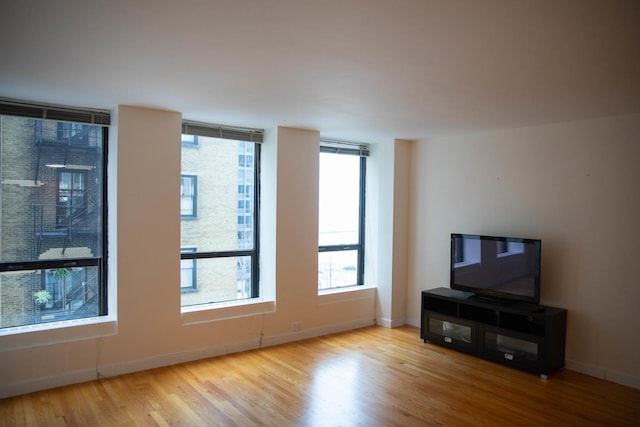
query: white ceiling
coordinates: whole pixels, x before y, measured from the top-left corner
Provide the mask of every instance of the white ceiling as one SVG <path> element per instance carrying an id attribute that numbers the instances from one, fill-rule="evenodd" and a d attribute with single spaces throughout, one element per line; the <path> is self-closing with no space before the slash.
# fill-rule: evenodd
<path id="1" fill-rule="evenodd" d="M 420 139 L 440 135 L 533 125 L 640 112 L 640 0 L 438 0 L 58 0 L 3 0 L 0 9 L 0 38 L 3 52 L 0 67 L 0 96 L 69 105 L 104 108 L 125 104 L 180 111 L 187 119 L 232 125 L 270 128 L 278 125 L 316 129 L 327 137 L 376 142 L 397 138 Z"/>

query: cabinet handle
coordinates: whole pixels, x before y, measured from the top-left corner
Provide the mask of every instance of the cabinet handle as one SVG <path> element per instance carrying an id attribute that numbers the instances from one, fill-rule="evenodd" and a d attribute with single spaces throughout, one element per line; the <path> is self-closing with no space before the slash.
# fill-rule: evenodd
<path id="1" fill-rule="evenodd" d="M 514 357 L 513 354 L 505 353 L 504 356 L 506 360 L 513 360 Z"/>
<path id="2" fill-rule="evenodd" d="M 444 341 L 448 343 L 451 343 L 452 342 L 452 338 L 450 337 L 444 337 Z"/>

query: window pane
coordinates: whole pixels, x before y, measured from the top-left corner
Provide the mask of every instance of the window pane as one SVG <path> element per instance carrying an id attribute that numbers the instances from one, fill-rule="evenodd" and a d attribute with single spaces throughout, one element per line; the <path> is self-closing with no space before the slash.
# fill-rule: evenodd
<path id="1" fill-rule="evenodd" d="M 180 202 L 181 212 L 181 216 L 195 216 L 196 214 L 195 210 L 196 202 L 196 176 L 181 176 L 181 197 Z"/>
<path id="2" fill-rule="evenodd" d="M 84 190 L 84 175 L 83 173 L 75 172 L 77 173 L 72 173 L 73 182 L 72 187 L 73 189 L 78 190 Z"/>
<path id="3" fill-rule="evenodd" d="M 59 175 L 59 189 L 62 190 L 71 189 L 71 174 L 69 173 L 61 172 Z"/>
<path id="4" fill-rule="evenodd" d="M 195 289 L 195 260 L 189 259 L 181 259 L 181 280 L 180 285 L 182 290 L 188 290 Z"/>
<path id="5" fill-rule="evenodd" d="M 197 145 L 198 143 L 198 137 L 193 135 L 189 135 L 183 134 L 181 140 L 182 144 L 191 145 Z"/>
<path id="6" fill-rule="evenodd" d="M 7 116 L 1 116 L 0 137 L 1 207 L 0 262 L 21 262 L 68 258 L 98 258 L 102 256 L 102 189 L 103 185 L 102 156 L 102 127 Z"/>
<path id="7" fill-rule="evenodd" d="M 247 231 L 253 230 L 253 222 L 254 176 L 253 163 L 247 165 L 247 155 L 253 156 L 255 144 L 244 142 L 199 136 L 197 146 L 182 145 L 182 172 L 197 176 L 197 194 L 198 218 L 194 220 L 186 220 L 181 222 L 181 247 L 197 247 L 199 252 L 223 251 L 253 248 L 253 234 Z M 185 199 L 186 193 L 184 189 L 181 201 L 181 211 L 184 212 L 190 208 L 190 201 Z"/>
<path id="8" fill-rule="evenodd" d="M 197 281 L 197 292 L 182 292 L 181 297 L 181 305 L 185 306 L 227 301 L 247 298 L 251 298 L 251 257 L 232 257 L 210 258 L 191 260 L 181 260 L 184 266 L 189 265 L 195 265 Z"/>
<path id="9" fill-rule="evenodd" d="M 193 259 L 181 259 L 181 282 L 180 280 L 181 291 L 185 292 L 192 291 L 196 289 L 196 261 Z M 196 252 L 196 248 L 182 248 L 180 253 L 192 253 Z"/>
<path id="10" fill-rule="evenodd" d="M 81 267 L 79 268 L 62 268 L 0 273 L 0 293 L 2 297 L 0 313 L 0 327 L 3 328 L 97 316 L 99 315 L 99 267 Z"/>
<path id="11" fill-rule="evenodd" d="M 348 251 L 342 251 L 320 252 L 318 260 L 319 270 L 319 289 L 327 289 L 357 285 L 357 265 L 358 263 L 356 250 L 350 250 Z"/>
<path id="12" fill-rule="evenodd" d="M 359 222 L 360 158 L 356 156 L 330 153 L 320 153 L 319 203 L 319 245 L 350 244 L 358 243 Z"/>

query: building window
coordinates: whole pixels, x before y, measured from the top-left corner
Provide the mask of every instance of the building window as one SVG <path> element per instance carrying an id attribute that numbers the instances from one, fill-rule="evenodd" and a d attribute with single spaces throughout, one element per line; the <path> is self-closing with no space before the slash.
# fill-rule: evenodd
<path id="1" fill-rule="evenodd" d="M 194 135 L 184 134 L 182 134 L 181 142 L 183 146 L 192 147 L 197 147 L 198 145 L 198 136 Z"/>
<path id="2" fill-rule="evenodd" d="M 183 126 L 183 131 L 199 132 L 197 154 L 182 144 L 182 170 L 193 173 L 195 194 L 195 174 L 197 178 L 198 215 L 188 219 L 183 214 L 181 224 L 181 247 L 198 248 L 181 253 L 182 288 L 181 303 L 183 307 L 253 298 L 259 297 L 258 274 L 258 237 L 259 161 L 261 130 L 234 131 L 228 136 L 225 128 L 203 124 Z M 182 175 L 182 187 L 185 187 L 185 178 L 192 175 Z M 181 208 L 186 208 L 189 204 L 181 201 Z"/>
<path id="3" fill-rule="evenodd" d="M 250 152 L 245 154 L 241 154 L 239 157 L 239 166 L 251 169 L 253 166 L 253 156 Z"/>
<path id="4" fill-rule="evenodd" d="M 180 209 L 181 217 L 196 217 L 197 187 L 197 177 L 192 175 L 181 175 L 180 200 Z"/>
<path id="5" fill-rule="evenodd" d="M 85 216 L 87 212 L 87 194 L 85 172 L 67 172 L 61 171 L 58 175 L 58 192 L 57 221 L 58 227 L 71 227 Z"/>
<path id="6" fill-rule="evenodd" d="M 0 236 L 0 329 L 107 315 L 106 256 L 106 166 L 108 128 L 102 125 L 62 122 L 33 118 L 42 107 L 31 105 L 14 112 L 11 107 L 3 104 L 6 115 L 0 116 L 1 221 L 3 230 Z M 96 113 L 74 115 L 75 120 L 95 121 Z M 109 113 L 102 110 L 99 114 L 108 126 Z M 21 116 L 27 108 L 31 111 L 29 118 Z M 50 117 L 54 113 L 47 107 Z"/>
<path id="7" fill-rule="evenodd" d="M 334 143 L 331 147 L 321 146 L 319 181 L 319 241 L 318 276 L 319 290 L 341 288 L 363 284 L 364 257 L 364 211 L 366 160 L 366 150 L 338 148 Z"/>
<path id="8" fill-rule="evenodd" d="M 181 259 L 181 275 L 180 282 L 181 292 L 192 292 L 197 290 L 196 283 L 197 283 L 196 274 L 196 259 Z M 196 253 L 196 248 L 182 248 L 180 253 Z"/>

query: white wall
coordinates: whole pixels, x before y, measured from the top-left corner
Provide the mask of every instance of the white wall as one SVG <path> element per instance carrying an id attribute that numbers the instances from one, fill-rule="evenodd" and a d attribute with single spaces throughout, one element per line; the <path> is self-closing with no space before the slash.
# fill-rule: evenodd
<path id="1" fill-rule="evenodd" d="M 568 368 L 640 388 L 640 341 L 638 331 L 640 324 L 640 276 L 637 271 L 640 234 L 640 114 L 454 137 L 446 137 L 413 143 L 411 155 L 411 257 L 409 273 L 409 323 L 418 326 L 420 321 L 419 296 L 422 290 L 448 285 L 449 235 L 454 232 L 542 238 L 541 303 L 569 309 L 566 354 Z"/>
<path id="2" fill-rule="evenodd" d="M 449 233 L 462 232 L 537 237 L 543 240 L 542 303 L 568 308 L 567 367 L 640 388 L 640 341 L 635 338 L 640 320 L 640 280 L 635 273 L 636 244 L 640 239 L 640 204 L 637 191 L 640 180 L 640 115 L 627 116 L 413 142 L 404 141 L 374 146 L 369 161 L 367 189 L 367 287 L 352 292 L 317 295 L 317 180 L 319 132 L 279 127 L 267 130 L 263 149 L 262 190 L 262 286 L 266 301 L 247 308 L 231 307 L 211 313 L 180 314 L 179 273 L 179 218 L 178 191 L 180 168 L 180 113 L 121 106 L 111 131 L 110 172 L 110 295 L 118 316 L 104 322 L 0 337 L 0 397 L 209 356 L 259 347 L 372 324 L 375 320 L 390 327 L 403 323 L 404 318 L 419 327 L 419 291 L 448 284 Z"/>
<path id="3" fill-rule="evenodd" d="M 366 216 L 365 240 L 366 244 L 365 257 L 365 283 L 376 285 L 376 324 L 386 327 L 395 327 L 405 325 L 407 321 L 408 246 L 407 242 L 409 210 L 409 175 L 408 160 L 410 141 L 397 140 L 389 144 L 379 144 L 371 147 L 371 155 L 367 161 Z"/>
<path id="4" fill-rule="evenodd" d="M 246 307 L 228 307 L 221 310 L 181 314 L 179 282 L 180 225 L 179 204 L 180 148 L 181 113 L 126 106 L 120 106 L 111 131 L 110 181 L 112 198 L 109 207 L 110 235 L 110 295 L 118 316 L 99 324 L 81 324 L 76 326 L 0 337 L 0 397 L 200 358 L 259 347 L 374 324 L 375 288 L 369 287 L 349 292 L 317 295 L 317 223 L 319 134 L 315 131 L 281 128 L 267 130 L 263 146 L 262 191 L 262 284 L 265 301 Z"/>

